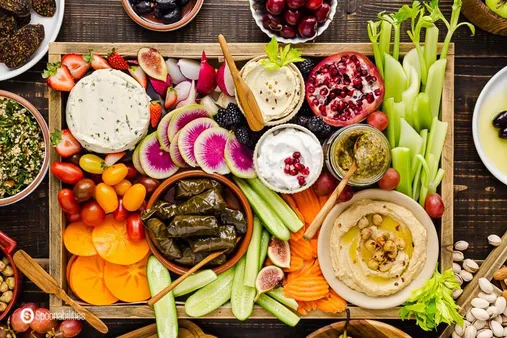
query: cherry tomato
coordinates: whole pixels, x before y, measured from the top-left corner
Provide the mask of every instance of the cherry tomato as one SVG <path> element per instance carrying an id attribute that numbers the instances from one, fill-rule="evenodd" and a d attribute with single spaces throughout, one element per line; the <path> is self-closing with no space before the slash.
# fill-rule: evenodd
<path id="1" fill-rule="evenodd" d="M 126 219 L 128 215 L 128 211 L 124 208 L 122 199 L 119 199 L 119 203 L 117 208 L 113 213 L 113 217 L 114 217 L 116 221 L 122 221 Z"/>
<path id="2" fill-rule="evenodd" d="M 139 213 L 133 213 L 127 217 L 126 228 L 127 226 L 127 232 L 129 239 L 133 241 L 137 241 L 141 240 L 145 238 L 145 235 L 144 226 Z"/>
<path id="3" fill-rule="evenodd" d="M 103 159 L 93 154 L 86 154 L 80 157 L 79 164 L 82 169 L 89 173 L 96 174 L 102 174 L 105 170 L 107 167 Z"/>
<path id="4" fill-rule="evenodd" d="M 124 179 L 113 187 L 116 192 L 118 196 L 124 196 L 124 195 L 128 189 L 132 186 L 132 183 L 126 179 Z"/>
<path id="5" fill-rule="evenodd" d="M 127 191 L 123 197 L 123 202 L 125 209 L 132 212 L 138 210 L 142 205 L 146 196 L 146 189 L 144 185 L 138 183 L 130 187 Z"/>
<path id="6" fill-rule="evenodd" d="M 113 186 L 119 183 L 123 180 L 124 180 L 128 173 L 128 169 L 125 164 L 121 163 L 118 163 L 108 168 L 103 172 L 102 177 L 103 182 L 111 186 Z"/>
<path id="7" fill-rule="evenodd" d="M 389 168 L 384 175 L 378 182 L 379 187 L 384 190 L 393 190 L 396 188 L 400 181 L 400 176 L 397 170 L 393 168 Z"/>
<path id="8" fill-rule="evenodd" d="M 63 211 L 67 213 L 74 214 L 79 212 L 80 208 L 78 203 L 75 199 L 72 190 L 65 188 L 58 193 L 58 201 Z"/>
<path id="9" fill-rule="evenodd" d="M 146 200 L 144 200 L 141 206 L 141 207 L 136 211 L 141 212 L 147 209 L 147 204 Z"/>
<path id="10" fill-rule="evenodd" d="M 83 202 L 87 201 L 93 197 L 96 185 L 94 181 L 90 179 L 86 178 L 81 180 L 76 183 L 73 189 L 74 198 L 79 202 Z"/>
<path id="11" fill-rule="evenodd" d="M 118 206 L 118 198 L 116 193 L 114 189 L 110 186 L 104 183 L 99 183 L 95 189 L 95 199 L 106 213 L 110 213 L 114 211 Z"/>
<path id="12" fill-rule="evenodd" d="M 435 218 L 441 218 L 445 210 L 445 206 L 441 196 L 437 193 L 433 193 L 426 196 L 424 208 L 430 217 Z"/>
<path id="13" fill-rule="evenodd" d="M 64 320 L 60 325 L 57 332 L 55 336 L 60 338 L 59 334 L 60 334 L 65 338 L 70 338 L 78 336 L 82 329 L 82 325 L 81 321 L 77 320 Z"/>
<path id="14" fill-rule="evenodd" d="M 51 166 L 51 172 L 59 179 L 63 182 L 69 184 L 74 184 L 83 178 L 84 175 L 81 169 L 77 166 L 71 163 L 61 162 L 58 161 L 53 163 Z"/>
<path id="15" fill-rule="evenodd" d="M 82 155 L 81 153 L 77 153 L 66 159 L 69 162 L 77 166 L 79 166 L 79 161 Z"/>
<path id="16" fill-rule="evenodd" d="M 138 174 L 138 172 L 132 164 L 128 164 L 126 165 L 128 169 L 128 173 L 126 177 L 126 179 L 134 179 Z"/>
<path id="17" fill-rule="evenodd" d="M 348 201 L 353 197 L 354 193 L 354 191 L 352 187 L 348 185 L 347 184 L 338 198 L 339 203 L 340 202 L 344 202 Z"/>
<path id="18" fill-rule="evenodd" d="M 368 124 L 376 128 L 381 131 L 385 130 L 388 124 L 388 122 L 387 115 L 380 111 L 375 111 L 368 116 L 367 121 Z"/>
<path id="19" fill-rule="evenodd" d="M 149 177 L 145 176 L 141 176 L 137 181 L 137 183 L 139 183 L 143 185 L 146 189 L 147 194 L 150 195 L 153 193 L 160 184 L 160 183 L 161 182 L 156 179 Z"/>
<path id="20" fill-rule="evenodd" d="M 93 200 L 86 203 L 82 208 L 80 214 L 82 220 L 86 225 L 91 226 L 95 226 L 100 225 L 103 221 L 105 217 L 105 212 L 96 201 Z"/>
<path id="21" fill-rule="evenodd" d="M 69 224 L 70 223 L 71 223 L 79 221 L 81 217 L 79 211 L 78 213 L 74 213 L 72 214 L 66 213 L 66 218 Z"/>

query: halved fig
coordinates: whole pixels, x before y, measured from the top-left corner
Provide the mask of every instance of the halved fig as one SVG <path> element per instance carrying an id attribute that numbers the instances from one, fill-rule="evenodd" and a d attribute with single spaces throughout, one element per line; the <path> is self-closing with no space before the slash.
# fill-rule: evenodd
<path id="1" fill-rule="evenodd" d="M 138 50 L 138 61 L 140 66 L 149 77 L 166 82 L 168 73 L 167 65 L 164 59 L 157 49 L 145 47 Z"/>
<path id="2" fill-rule="evenodd" d="M 281 285 L 284 277 L 283 271 L 277 266 L 272 265 L 262 268 L 257 276 L 256 283 L 257 294 L 254 301 L 257 301 L 262 294 L 268 292 Z"/>
<path id="3" fill-rule="evenodd" d="M 275 265 L 281 268 L 290 268 L 290 260 L 291 259 L 290 248 L 288 241 L 284 241 L 279 239 L 274 236 L 272 236 L 269 243 L 268 250 L 267 254 L 269 258 L 273 263 Z"/>

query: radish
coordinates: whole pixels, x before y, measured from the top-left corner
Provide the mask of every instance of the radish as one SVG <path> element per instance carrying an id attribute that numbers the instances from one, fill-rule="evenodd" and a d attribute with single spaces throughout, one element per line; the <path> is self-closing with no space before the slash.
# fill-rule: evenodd
<path id="1" fill-rule="evenodd" d="M 182 74 L 186 78 L 190 80 L 198 80 L 201 66 L 199 62 L 195 60 L 187 59 L 180 59 L 177 63 Z"/>
<path id="2" fill-rule="evenodd" d="M 161 97 L 165 97 L 168 88 L 172 85 L 172 81 L 171 76 L 167 75 L 166 81 L 161 81 L 150 77 L 149 80 L 152 86 L 156 93 L 160 95 Z"/>
<path id="3" fill-rule="evenodd" d="M 217 77 L 217 81 L 218 85 L 222 92 L 223 92 L 230 96 L 234 96 L 235 94 L 235 87 L 233 79 L 229 68 L 227 64 L 228 63 L 223 63 L 220 67 L 218 71 Z"/>
<path id="4" fill-rule="evenodd" d="M 183 74 L 182 74 L 178 65 L 178 60 L 177 60 L 173 58 L 169 58 L 166 62 L 168 70 L 168 73 L 172 79 L 174 84 L 178 84 L 186 80 L 187 80 Z"/>
<path id="5" fill-rule="evenodd" d="M 192 88 L 192 83 L 189 81 L 183 81 L 174 87 L 174 88 L 176 91 L 177 95 L 177 99 L 176 104 L 180 102 L 181 101 L 185 100 L 188 96 L 190 92 L 191 86 Z"/>
<path id="6" fill-rule="evenodd" d="M 215 70 L 208 62 L 205 52 L 203 50 L 202 54 L 199 75 L 197 85 L 197 90 L 200 94 L 205 95 L 209 94 L 214 91 L 217 84 L 216 81 L 216 74 Z"/>
<path id="7" fill-rule="evenodd" d="M 213 99 L 210 95 L 204 97 L 200 100 L 200 104 L 206 107 L 207 111 L 214 115 L 219 112 L 218 111 L 219 107 L 218 107 Z"/>
<path id="8" fill-rule="evenodd" d="M 223 92 L 222 92 L 218 98 L 216 102 L 216 103 L 219 107 L 226 108 L 227 108 L 228 104 L 231 103 L 237 103 L 235 98 L 230 96 L 229 96 Z"/>
<path id="9" fill-rule="evenodd" d="M 196 102 L 197 93 L 195 85 L 195 81 L 192 81 L 190 90 L 188 94 L 188 97 L 184 100 L 179 102 L 176 107 L 177 108 L 183 107 L 191 104 L 195 104 Z"/>

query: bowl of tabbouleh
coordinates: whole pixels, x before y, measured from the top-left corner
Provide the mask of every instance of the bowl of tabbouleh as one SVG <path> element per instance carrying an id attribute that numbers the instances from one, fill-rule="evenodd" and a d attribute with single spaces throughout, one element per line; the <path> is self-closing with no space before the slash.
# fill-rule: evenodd
<path id="1" fill-rule="evenodd" d="M 49 159 L 49 133 L 47 124 L 38 110 L 26 100 L 19 96 L 9 92 L 0 90 L 0 206 L 12 204 L 26 197 L 38 187 L 47 172 Z"/>

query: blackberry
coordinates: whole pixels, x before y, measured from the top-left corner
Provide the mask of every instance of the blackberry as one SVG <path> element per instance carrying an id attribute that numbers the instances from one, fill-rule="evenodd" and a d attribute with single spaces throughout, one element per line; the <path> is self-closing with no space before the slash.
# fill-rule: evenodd
<path id="1" fill-rule="evenodd" d="M 315 134 L 319 134 L 322 131 L 326 124 L 323 121 L 321 117 L 315 116 L 309 119 L 307 126 L 308 129 Z"/>
<path id="2" fill-rule="evenodd" d="M 307 127 L 308 121 L 309 121 L 309 117 L 308 116 L 298 115 L 300 114 L 297 115 L 288 122 L 291 123 L 296 124 L 303 127 Z"/>
<path id="3" fill-rule="evenodd" d="M 242 112 L 238 106 L 234 103 L 229 103 L 226 109 L 227 113 L 231 115 L 231 120 L 234 120 L 234 125 L 240 124 L 244 125 L 246 124 L 246 120 Z"/>
<path id="4" fill-rule="evenodd" d="M 313 59 L 307 58 L 309 59 L 305 59 L 305 61 L 295 63 L 295 64 L 302 74 L 305 79 L 307 78 L 308 74 L 312 71 L 315 66 L 315 63 Z"/>
<path id="5" fill-rule="evenodd" d="M 300 109 L 298 113 L 298 115 L 313 116 L 314 116 L 313 112 L 307 103 L 305 102 Z"/>
<path id="6" fill-rule="evenodd" d="M 235 135 L 239 142 L 244 145 L 248 146 L 249 142 L 251 142 L 251 139 L 252 133 L 248 127 L 246 126 L 240 126 L 242 127 L 238 127 L 235 131 Z"/>
<path id="7" fill-rule="evenodd" d="M 325 139 L 326 138 L 330 136 L 332 134 L 333 130 L 331 126 L 325 123 L 320 132 L 320 137 Z"/>
<path id="8" fill-rule="evenodd" d="M 237 111 L 233 111 L 233 109 L 228 109 L 231 105 L 230 103 L 227 109 L 219 108 L 218 112 L 214 117 L 215 120 L 218 124 L 220 126 L 227 129 L 231 129 L 233 127 L 237 125 L 242 124 L 243 120 L 243 116 L 239 109 L 239 107 Z"/>

